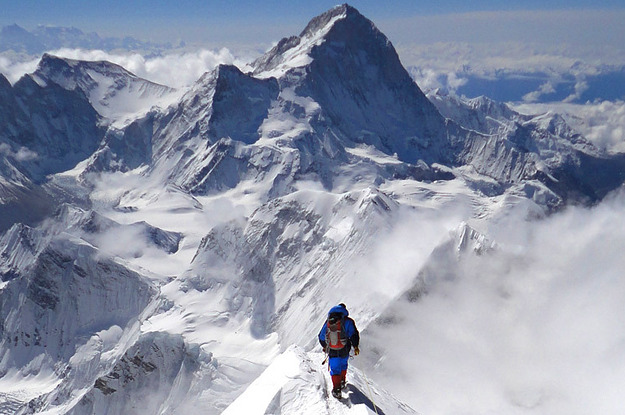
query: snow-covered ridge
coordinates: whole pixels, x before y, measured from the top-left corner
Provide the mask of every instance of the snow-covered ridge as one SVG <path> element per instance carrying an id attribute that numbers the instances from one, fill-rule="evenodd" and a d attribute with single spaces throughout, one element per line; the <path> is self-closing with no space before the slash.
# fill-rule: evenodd
<path id="1" fill-rule="evenodd" d="M 0 155 L 4 162 L 22 173 L 30 181 L 41 183 L 46 181 L 46 175 L 66 170 L 93 153 L 105 132 L 100 124 L 101 118 L 89 103 L 84 94 L 78 90 L 67 90 L 54 83 L 39 85 L 31 75 L 26 75 L 13 85 L 3 85 L 2 98 L 0 108 L 5 116 L 0 117 Z"/>
<path id="2" fill-rule="evenodd" d="M 318 364 L 324 358 L 321 353 L 306 353 L 301 348 L 293 346 L 289 348 L 281 355 L 247 388 L 245 392 L 223 411 L 223 415 L 236 415 L 244 413 L 248 415 L 274 413 L 310 415 L 317 414 L 341 414 L 345 415 L 352 414 L 418 414 L 411 407 L 396 400 L 394 396 L 368 379 L 364 373 L 357 369 L 353 369 L 349 376 L 348 386 L 343 392 L 344 399 L 337 400 L 330 395 L 331 383 L 324 366 Z"/>
<path id="3" fill-rule="evenodd" d="M 53 82 L 68 90 L 78 89 L 82 91 L 99 114 L 115 126 L 124 126 L 130 121 L 143 115 L 154 106 L 166 107 L 180 96 L 175 89 L 140 78 L 118 65 L 105 61 L 99 61 L 89 62 L 57 57 L 46 53 L 42 58 L 37 69 L 31 77 L 43 87 L 49 82 Z"/>

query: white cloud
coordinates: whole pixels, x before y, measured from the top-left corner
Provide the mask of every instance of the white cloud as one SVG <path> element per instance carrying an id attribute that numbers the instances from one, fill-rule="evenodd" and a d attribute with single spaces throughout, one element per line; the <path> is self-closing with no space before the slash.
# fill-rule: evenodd
<path id="1" fill-rule="evenodd" d="M 574 92 L 563 100 L 565 102 L 572 102 L 576 100 L 581 98 L 582 94 L 589 88 L 588 83 L 584 80 L 578 80 L 575 85 L 574 88 Z"/>
<path id="2" fill-rule="evenodd" d="M 120 65 L 136 75 L 154 82 L 178 88 L 190 85 L 198 79 L 206 72 L 211 70 L 220 64 L 233 64 L 241 67 L 246 63 L 232 54 L 228 49 L 212 50 L 203 49 L 192 51 L 167 53 L 161 56 L 151 57 L 146 57 L 138 53 L 111 53 L 100 50 L 69 49 L 65 48 L 48 52 L 54 55 L 71 59 L 94 61 L 105 60 Z M 14 83 L 24 74 L 33 72 L 37 66 L 40 58 L 21 61 L 12 55 L 4 54 L 0 56 L 0 70 L 10 82 Z"/>
<path id="3" fill-rule="evenodd" d="M 22 60 L 15 58 L 14 54 L 0 53 L 0 72 L 13 84 L 26 73 L 31 73 L 36 69 L 39 59 L 30 59 Z"/>
<path id="4" fill-rule="evenodd" d="M 429 91 L 440 88 L 455 92 L 460 87 L 464 85 L 468 82 L 467 78 L 463 77 L 452 71 L 450 72 L 438 72 L 432 69 L 412 67 L 408 69 L 412 77 L 418 85 L 423 91 Z"/>
<path id="5" fill-rule="evenodd" d="M 451 72 L 447 74 L 447 84 L 452 90 L 456 90 L 460 87 L 466 84 L 469 81 L 465 78 L 460 76 L 453 72 Z"/>
<path id="6" fill-rule="evenodd" d="M 552 82 L 549 81 L 542 84 L 537 91 L 532 92 L 527 94 L 523 96 L 523 101 L 528 102 L 533 102 L 537 101 L 542 95 L 556 92 L 555 91 L 555 88 Z"/>
<path id="7" fill-rule="evenodd" d="M 509 44 L 519 44 L 537 48 L 533 54 L 539 54 L 544 51 L 552 54 L 558 50 L 572 50 L 577 57 L 580 53 L 591 62 L 602 60 L 606 63 L 611 63 L 610 54 L 622 62 L 625 50 L 621 41 L 625 36 L 625 27 L 622 23 L 625 19 L 625 10 L 544 10 L 528 11 L 516 10 L 514 11 L 494 11 L 457 14 L 408 16 L 407 18 L 382 20 L 375 22 L 398 48 L 403 60 L 405 51 L 412 48 L 433 45 L 437 43 L 478 45 L 478 49 L 485 45 L 493 46 Z M 411 60 L 408 64 L 420 64 Z"/>
<path id="8" fill-rule="evenodd" d="M 152 81 L 177 88 L 190 85 L 198 79 L 206 72 L 211 70 L 220 64 L 230 64 L 243 65 L 228 49 L 223 48 L 217 51 L 202 49 L 194 51 L 169 53 L 162 56 L 152 57 L 145 57 L 137 53 L 127 54 L 113 54 L 99 50 L 63 49 L 49 52 L 58 56 L 74 59 L 91 61 L 104 60 L 118 64 L 136 75 Z"/>
<path id="9" fill-rule="evenodd" d="M 17 151 L 13 151 L 9 145 L 5 143 L 0 143 L 0 154 L 6 156 L 11 157 L 19 161 L 27 161 L 32 160 L 38 158 L 38 154 L 30 150 L 25 147 L 20 147 Z"/>
<path id="10" fill-rule="evenodd" d="M 625 193 L 619 192 L 592 209 L 575 207 L 540 221 L 527 222 L 517 217 L 507 217 L 506 222 L 490 223 L 489 234 L 497 234 L 498 251 L 494 254 L 472 255 L 461 260 L 459 268 L 450 267 L 446 260 L 437 263 L 435 271 L 438 276 L 429 287 L 429 293 L 414 303 L 400 301 L 384 316 L 396 324 L 382 324 L 362 333 L 363 351 L 373 344 L 384 352 L 380 360 L 370 360 L 368 370 L 379 383 L 387 385 L 401 398 L 422 413 L 455 413 L 469 410 L 473 413 L 552 414 L 618 413 L 622 407 L 621 391 L 625 385 L 625 358 L 622 305 L 625 301 L 625 280 L 622 275 L 625 264 L 622 248 L 625 244 Z M 410 239 L 406 239 L 404 246 L 410 248 Z M 370 350 L 373 355 L 381 350 Z"/>
<path id="11" fill-rule="evenodd" d="M 556 48 L 544 44 L 520 41 L 471 43 L 464 41 L 457 42 L 436 42 L 429 44 L 410 43 L 399 46 L 398 51 L 404 64 L 443 73 L 468 73 L 492 78 L 501 74 L 539 72 L 556 76 L 565 73 L 577 76 L 598 74 L 607 67 L 620 67 L 625 65 L 625 50 L 620 51 L 581 47 L 576 45 L 564 45 Z"/>
<path id="12" fill-rule="evenodd" d="M 569 99 L 578 99 L 588 86 L 583 81 L 588 77 L 625 67 L 625 47 L 621 41 L 625 36 L 625 26 L 621 24 L 625 17 L 625 11 L 579 10 L 563 11 L 528 11 L 486 12 L 430 16 L 417 16 L 379 22 L 381 28 L 393 42 L 405 66 L 416 68 L 428 77 L 414 77 L 425 91 L 441 85 L 453 91 L 456 87 L 448 84 L 447 79 L 454 79 L 448 74 L 456 74 L 458 78 L 479 77 L 491 80 L 520 75 L 536 74 L 536 80 L 544 86 L 546 81 L 555 88 L 562 83 L 571 83 L 573 78 L 578 81 Z M 524 98 L 530 102 L 550 92 L 538 88 Z"/>

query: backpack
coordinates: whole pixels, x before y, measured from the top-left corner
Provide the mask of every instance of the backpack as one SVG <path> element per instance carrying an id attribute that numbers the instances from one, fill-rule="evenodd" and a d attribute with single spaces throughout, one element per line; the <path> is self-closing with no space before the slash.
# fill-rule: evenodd
<path id="1" fill-rule="evenodd" d="M 345 332 L 344 325 L 344 316 L 330 315 L 327 322 L 326 335 L 326 341 L 328 349 L 335 350 L 339 350 L 344 348 L 347 344 L 348 340 Z"/>

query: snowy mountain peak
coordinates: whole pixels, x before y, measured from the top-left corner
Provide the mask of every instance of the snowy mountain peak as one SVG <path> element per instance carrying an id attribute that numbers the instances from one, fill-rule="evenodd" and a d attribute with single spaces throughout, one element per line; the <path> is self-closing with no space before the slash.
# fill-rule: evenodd
<path id="1" fill-rule="evenodd" d="M 44 45 L 42 43 L 37 37 L 20 26 L 16 24 L 2 27 L 0 31 L 0 50 L 13 50 L 17 52 L 21 52 L 32 53 L 37 50 L 41 50 Z"/>
<path id="2" fill-rule="evenodd" d="M 118 65 L 107 61 L 83 61 L 64 58 L 45 53 L 42 58 L 37 69 L 32 76 L 42 86 L 51 81 L 65 89 L 82 91 L 97 112 L 115 126 L 122 126 L 144 114 L 153 106 L 168 106 L 177 95 L 175 89 L 143 79 Z"/>
<path id="3" fill-rule="evenodd" d="M 102 38 L 95 32 L 85 33 L 75 27 L 64 27 L 44 25 L 39 25 L 30 31 L 14 24 L 0 28 L 0 51 L 11 51 L 40 56 L 43 52 L 65 48 L 89 50 L 130 50 L 134 52 L 141 50 L 157 53 L 165 49 L 171 49 L 172 45 L 168 43 L 159 44 L 151 42 L 144 42 L 128 36 L 121 38 L 106 37 Z"/>
<path id="4" fill-rule="evenodd" d="M 483 357 L 496 349 L 468 331 L 478 324 L 491 332 L 486 315 L 499 310 L 505 319 L 526 314 L 521 290 L 531 295 L 549 278 L 533 281 L 534 245 L 552 248 L 568 241 L 552 230 L 584 223 L 573 209 L 547 225 L 550 236 L 534 227 L 549 209 L 579 195 L 595 201 L 625 181 L 625 157 L 600 157 L 567 130 L 563 120 L 551 114 L 528 117 L 484 97 L 470 101 L 439 95 L 430 102 L 409 76 L 388 39 L 353 7 L 343 4 L 311 20 L 300 35 L 283 39 L 247 73 L 232 65 L 220 65 L 200 79 L 181 97 L 110 62 L 84 62 L 44 54 L 38 69 L 12 86 L 0 79 L 0 413 L 82 414 L 325 414 L 412 414 L 400 399 L 419 407 L 445 402 L 426 413 L 449 413 L 448 407 L 475 409 L 455 398 L 484 373 L 495 380 L 502 374 L 484 371 Z M 334 400 L 317 335 L 332 305 L 346 303 L 362 334 L 361 353 L 350 363 L 342 401 Z M 532 377 L 528 395 L 523 385 L 502 391 L 502 408 L 548 410 L 550 391 L 534 405 Z M 544 258 L 546 268 L 567 274 L 553 256 Z M 152 110 L 151 105 L 174 96 L 171 107 Z M 476 366 L 462 366 L 466 351 L 475 355 Z M 449 388 L 449 373 L 464 380 L 459 388 Z M 36 213 L 27 223 L 18 212 Z M 508 349 L 496 354 L 507 362 Z M 593 261 L 581 270 L 595 272 Z M 493 300 L 497 308 L 483 308 Z"/>
<path id="5" fill-rule="evenodd" d="M 78 71 L 82 69 L 82 68 L 96 70 L 102 73 L 124 75 L 130 77 L 136 78 L 136 76 L 119 65 L 106 61 L 84 61 L 66 58 L 54 55 L 48 53 L 44 53 L 40 61 L 36 72 L 45 75 L 53 75 L 57 76 L 64 75 L 70 75 L 72 69 Z"/>
<path id="6" fill-rule="evenodd" d="M 15 36 L 22 35 L 26 33 L 28 33 L 25 29 L 15 23 L 13 23 L 13 24 L 2 27 L 0 31 L 0 35 L 3 36 Z"/>
<path id="7" fill-rule="evenodd" d="M 253 63 L 254 75 L 261 78 L 275 77 L 281 79 L 281 85 L 294 86 L 297 94 L 313 100 L 323 111 L 323 119 L 338 127 L 341 136 L 346 138 L 349 146 L 354 143 L 371 145 L 389 155 L 397 154 L 399 160 L 414 164 L 420 159 L 428 162 L 450 162 L 445 122 L 443 118 L 414 82 L 401 63 L 397 53 L 389 40 L 372 23 L 351 6 L 342 5 L 312 19 L 300 35 L 284 39 L 262 57 Z"/>
<path id="8" fill-rule="evenodd" d="M 311 63 L 311 54 L 314 48 L 323 44 L 327 41 L 351 43 L 360 38 L 361 45 L 377 40 L 390 47 L 390 43 L 382 33 L 378 31 L 374 24 L 358 12 L 354 7 L 344 4 L 332 9 L 312 19 L 298 36 L 285 37 L 272 49 L 252 64 L 255 74 L 263 77 L 272 76 L 279 77 L 291 69 L 305 66 Z"/>
<path id="9" fill-rule="evenodd" d="M 300 37 L 309 36 L 313 36 L 317 33 L 322 33 L 327 39 L 335 41 L 341 40 L 346 41 L 352 41 L 360 37 L 362 41 L 370 42 L 375 39 L 382 40 L 384 45 L 392 47 L 385 35 L 379 31 L 373 22 L 365 17 L 355 8 L 347 4 L 343 4 L 332 9 L 312 19 L 303 31 Z"/>
<path id="10" fill-rule="evenodd" d="M 312 19 L 301 33 L 299 37 L 312 36 L 325 28 L 331 23 L 335 22 L 338 19 L 343 19 L 352 16 L 358 18 L 365 19 L 365 17 L 360 14 L 357 9 L 345 3 L 346 4 L 339 5 L 331 9 Z"/>

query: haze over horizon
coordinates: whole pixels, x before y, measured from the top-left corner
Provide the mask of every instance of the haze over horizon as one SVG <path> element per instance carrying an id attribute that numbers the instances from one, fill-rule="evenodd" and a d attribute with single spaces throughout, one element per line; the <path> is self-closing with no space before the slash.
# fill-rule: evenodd
<path id="1" fill-rule="evenodd" d="M 0 4 L 3 11 L 0 21 L 0 26 L 17 24 L 28 29 L 41 25 L 75 27 L 87 32 L 96 32 L 102 36 L 131 37 L 146 41 L 160 42 L 181 40 L 209 47 L 227 47 L 231 48 L 272 43 L 289 33 L 297 34 L 312 15 L 316 15 L 334 6 L 338 2 L 325 0 L 313 3 L 301 1 L 282 2 L 276 1 L 263 2 L 262 6 L 247 0 L 233 3 L 220 1 L 203 2 L 188 0 L 174 3 L 165 1 L 107 2 L 65 0 L 53 2 L 29 1 L 14 2 L 3 0 Z M 535 0 L 514 4 L 500 1 L 482 0 L 470 3 L 452 0 L 432 3 L 425 2 L 395 1 L 392 6 L 369 0 L 362 0 L 349 3 L 377 24 L 396 46 L 442 42 L 538 42 L 544 45 L 557 46 L 561 43 L 573 44 L 583 47 L 598 45 L 623 48 L 625 4 L 614 0 L 604 1 L 600 4 L 587 0 L 540 2 Z"/>

